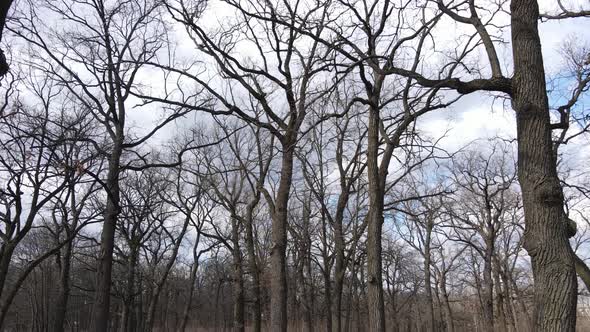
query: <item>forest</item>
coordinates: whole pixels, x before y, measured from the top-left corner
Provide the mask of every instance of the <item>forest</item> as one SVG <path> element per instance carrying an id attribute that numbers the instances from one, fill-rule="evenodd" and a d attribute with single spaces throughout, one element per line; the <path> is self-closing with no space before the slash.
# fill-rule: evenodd
<path id="1" fill-rule="evenodd" d="M 133 332 L 194 331 L 459 332 L 590 331 L 590 130 L 590 2 L 582 0 L 2 0 L 0 12 L 0 331 L 128 331 Z"/>

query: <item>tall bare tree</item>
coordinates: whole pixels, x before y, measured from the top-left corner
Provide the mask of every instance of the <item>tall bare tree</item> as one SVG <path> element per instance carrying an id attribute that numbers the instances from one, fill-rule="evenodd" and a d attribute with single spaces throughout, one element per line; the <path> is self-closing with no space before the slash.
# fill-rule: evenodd
<path id="1" fill-rule="evenodd" d="M 222 109 L 210 108 L 207 112 L 216 115 L 230 115 L 268 131 L 276 138 L 281 148 L 278 185 L 274 193 L 261 186 L 272 216 L 271 285 L 271 302 L 270 329 L 277 331 L 287 331 L 287 290 L 286 261 L 288 206 L 293 174 L 295 148 L 302 131 L 306 127 L 305 119 L 311 108 L 333 91 L 333 83 L 326 85 L 322 75 L 331 65 L 329 61 L 332 51 L 293 28 L 269 22 L 259 17 L 272 16 L 295 22 L 303 16 L 304 21 L 321 22 L 326 19 L 328 8 L 319 4 L 291 4 L 273 5 L 269 3 L 244 3 L 237 1 L 224 1 L 220 4 L 236 10 L 236 20 L 228 21 L 217 29 L 208 29 L 200 25 L 193 14 L 195 8 L 183 1 L 168 4 L 168 9 L 175 20 L 184 25 L 200 51 L 217 66 L 217 70 L 224 80 L 220 82 L 205 81 L 190 68 L 154 65 L 180 77 L 179 82 L 191 81 L 204 88 Z M 197 96 L 191 92 L 184 93 L 183 85 L 178 85 L 183 94 L 170 94 L 163 96 L 141 96 L 148 99 L 187 109 L 195 109 L 192 100 Z M 248 47 L 256 51 L 247 57 L 236 52 L 237 48 Z M 322 31 L 321 25 L 309 31 L 313 35 L 320 35 Z M 219 94 L 219 86 L 234 91 L 229 94 Z"/>
<path id="2" fill-rule="evenodd" d="M 72 2 L 62 1 L 28 2 L 15 15 L 15 25 L 9 29 L 39 51 L 33 58 L 45 72 L 47 76 L 63 85 L 83 107 L 91 110 L 96 122 L 100 123 L 107 138 L 103 140 L 93 140 L 94 147 L 103 157 L 108 159 L 108 170 L 105 179 L 101 181 L 106 193 L 106 203 L 101 240 L 101 254 L 98 261 L 97 286 L 93 317 L 95 331 L 105 331 L 109 324 L 112 261 L 117 217 L 120 210 L 120 193 L 119 184 L 120 174 L 127 166 L 121 163 L 124 152 L 139 148 L 168 123 L 187 113 L 172 111 L 145 132 L 132 132 L 126 124 L 129 116 L 129 97 L 132 89 L 136 88 L 145 63 L 153 60 L 166 45 L 166 31 L 160 17 L 161 1 L 99 2 L 81 0 Z M 48 15 L 69 23 L 57 28 L 44 19 Z M 141 153 L 127 158 L 131 163 L 134 159 L 144 160 Z"/>

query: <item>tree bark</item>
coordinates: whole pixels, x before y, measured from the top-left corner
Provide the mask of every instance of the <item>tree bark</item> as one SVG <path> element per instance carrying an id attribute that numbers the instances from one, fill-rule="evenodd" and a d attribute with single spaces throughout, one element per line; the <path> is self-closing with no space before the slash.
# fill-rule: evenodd
<path id="1" fill-rule="evenodd" d="M 110 295 L 112 276 L 112 270 L 114 242 L 117 218 L 120 210 L 119 206 L 120 198 L 119 178 L 120 172 L 120 158 L 122 150 L 123 136 L 122 129 L 117 127 L 117 132 L 118 136 L 110 158 L 106 183 L 107 197 L 107 202 L 104 214 L 104 218 L 103 227 L 101 235 L 101 248 L 98 260 L 97 275 L 97 284 L 92 317 L 92 331 L 97 332 L 106 332 L 108 327 L 110 307 Z"/>
<path id="2" fill-rule="evenodd" d="M 342 298 L 344 279 L 347 266 L 345 259 L 345 244 L 343 226 L 344 213 L 350 196 L 349 191 L 350 190 L 345 183 L 344 175 L 341 175 L 341 192 L 338 200 L 337 209 L 334 220 L 334 248 L 335 252 L 334 281 L 334 290 L 333 294 L 334 298 L 334 313 L 335 327 L 337 332 L 342 331 Z"/>
<path id="3" fill-rule="evenodd" d="M 239 240 L 239 226 L 237 218 L 232 217 L 232 241 L 233 249 L 232 247 L 233 265 L 233 287 L 234 307 L 233 326 L 232 330 L 235 332 L 245 332 L 244 299 L 244 287 L 243 270 L 242 257 Z"/>
<path id="4" fill-rule="evenodd" d="M 121 330 L 126 332 L 130 332 L 135 331 L 135 325 L 132 320 L 132 313 L 134 309 L 135 286 L 134 288 L 135 280 L 136 268 L 139 248 L 135 247 L 135 243 L 132 243 L 131 246 L 127 264 L 125 292 L 122 305 L 123 305 L 121 317 Z"/>
<path id="5" fill-rule="evenodd" d="M 3 243 L 0 252 L 0 295 L 2 295 L 5 287 L 6 279 L 8 273 L 11 260 L 14 250 L 14 245 L 11 243 Z"/>
<path id="6" fill-rule="evenodd" d="M 384 201 L 383 189 L 379 172 L 378 156 L 379 152 L 379 127 L 380 121 L 379 110 L 375 108 L 370 108 L 369 113 L 368 135 L 367 158 L 368 183 L 369 193 L 368 229 L 367 238 L 367 280 L 368 322 L 368 332 L 385 332 L 385 323 L 384 304 L 382 282 L 382 247 L 381 243 L 382 239 L 382 232 Z"/>
<path id="7" fill-rule="evenodd" d="M 433 303 L 432 286 L 431 275 L 431 236 L 433 225 L 431 220 L 427 220 L 426 231 L 424 245 L 424 274 L 425 288 L 427 304 L 427 323 L 426 330 L 429 332 L 433 332 L 435 329 L 434 306 Z"/>
<path id="8" fill-rule="evenodd" d="M 69 281 L 70 277 L 71 257 L 73 243 L 73 239 L 63 248 L 64 252 L 60 268 L 60 282 L 58 295 L 56 301 L 54 313 L 54 331 L 61 331 L 65 330 L 64 325 L 67 312 L 67 307 L 70 291 L 70 285 Z"/>
<path id="9" fill-rule="evenodd" d="M 494 285 L 496 292 L 496 307 L 495 311 L 497 315 L 498 324 L 497 325 L 497 329 L 501 332 L 505 332 L 508 328 L 505 310 L 504 311 L 505 305 L 505 301 L 503 289 L 500 280 L 500 267 L 497 263 L 494 264 L 493 275 Z"/>
<path id="10" fill-rule="evenodd" d="M 494 246 L 493 242 L 494 240 L 493 236 L 490 236 L 485 239 L 486 245 L 484 253 L 484 263 L 482 289 L 482 306 L 484 330 L 491 332 L 494 332 L 494 310 L 493 291 L 492 268 L 492 262 Z"/>
<path id="11" fill-rule="evenodd" d="M 446 331 L 449 332 L 454 332 L 454 324 L 452 312 L 450 305 L 449 296 L 446 287 L 446 277 L 441 280 L 441 293 L 443 298 L 443 302 L 444 304 L 443 308 L 446 324 Z"/>
<path id="12" fill-rule="evenodd" d="M 253 205 L 251 209 L 249 206 L 246 227 L 246 248 L 248 255 L 248 264 L 250 272 L 252 276 L 253 309 L 253 332 L 261 332 L 262 311 L 261 304 L 260 278 L 255 247 L 253 229 L 253 212 L 255 205 Z"/>
<path id="13" fill-rule="evenodd" d="M 288 204 L 292 180 L 294 153 L 294 139 L 285 139 L 282 145 L 283 150 L 280 180 L 272 218 L 272 246 L 270 258 L 270 264 L 271 270 L 270 274 L 271 284 L 270 313 L 270 330 L 278 332 L 287 332 L 287 290 L 286 267 L 287 224 L 288 220 Z"/>
<path id="14" fill-rule="evenodd" d="M 567 219 L 563 210 L 564 198 L 557 172 L 552 143 L 548 101 L 541 45 L 538 30 L 539 9 L 536 0 L 512 0 L 510 5 L 514 69 L 514 76 L 512 82 L 512 104 L 516 113 L 518 149 L 518 176 L 522 191 L 525 220 L 524 247 L 531 257 L 534 279 L 534 329 L 540 331 L 575 331 L 576 320 L 577 284 L 573 252 L 568 241 Z"/>

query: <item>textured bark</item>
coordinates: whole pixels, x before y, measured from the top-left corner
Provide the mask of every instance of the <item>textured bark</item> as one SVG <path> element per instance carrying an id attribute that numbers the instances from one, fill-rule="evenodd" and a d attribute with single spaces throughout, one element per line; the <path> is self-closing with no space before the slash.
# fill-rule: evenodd
<path id="1" fill-rule="evenodd" d="M 584 283 L 588 291 L 589 290 L 590 292 L 590 270 L 583 260 L 581 259 L 576 255 L 575 258 L 575 266 L 576 272 L 580 278 Z"/>
<path id="2" fill-rule="evenodd" d="M 270 331 L 287 332 L 287 290 L 286 267 L 287 224 L 288 220 L 288 203 L 292 180 L 294 153 L 294 140 L 287 140 L 283 144 L 283 150 L 280 180 L 272 218 L 272 246 L 270 258 L 271 281 L 270 316 Z"/>
<path id="3" fill-rule="evenodd" d="M 368 216 L 367 251 L 367 283 L 368 321 L 368 332 L 381 332 L 385 331 L 385 324 L 384 303 L 382 283 L 382 232 L 384 201 L 383 188 L 381 178 L 379 174 L 378 153 L 379 155 L 379 126 L 380 122 L 379 111 L 372 107 L 369 111 L 367 159 L 369 207 Z"/>
<path id="4" fill-rule="evenodd" d="M 494 332 L 494 311 L 493 290 L 492 267 L 492 262 L 494 246 L 494 238 L 492 236 L 485 239 L 486 245 L 484 253 L 484 264 L 482 285 L 481 297 L 483 317 L 484 330 Z"/>
<path id="5" fill-rule="evenodd" d="M 534 279 L 534 331 L 575 331 L 576 321 L 577 283 L 573 252 L 568 241 L 567 219 L 563 210 L 564 200 L 556 169 L 556 163 L 552 147 L 548 100 L 541 47 L 537 24 L 539 14 L 538 3 L 534 0 L 511 0 L 511 20 L 514 69 L 512 103 L 517 120 L 518 160 L 518 176 L 522 191 L 525 220 L 524 247 L 531 257 Z"/>
<path id="6" fill-rule="evenodd" d="M 98 260 L 97 273 L 97 283 L 92 318 L 92 331 L 97 332 L 106 332 L 108 327 L 110 307 L 110 298 L 114 242 L 117 217 L 119 213 L 120 191 L 119 185 L 120 161 L 122 141 L 122 129 L 117 130 L 120 135 L 116 141 L 111 155 L 109 161 L 109 165 L 106 183 L 107 197 L 107 202 L 104 214 L 104 218 L 103 227 L 101 235 L 101 247 Z"/>
<path id="7" fill-rule="evenodd" d="M 72 240 L 63 248 L 64 252 L 61 259 L 59 280 L 60 278 L 59 290 L 56 301 L 54 312 L 54 321 L 53 323 L 54 331 L 61 331 L 65 330 L 65 325 L 64 325 L 67 312 L 67 307 L 70 291 L 70 285 L 69 281 L 70 277 L 71 257 L 73 244 Z"/>
<path id="8" fill-rule="evenodd" d="M 6 280 L 7 275 L 9 270 L 9 267 L 14 250 L 14 245 L 11 243 L 3 243 L 0 249 L 0 295 L 2 295 L 4 291 Z"/>

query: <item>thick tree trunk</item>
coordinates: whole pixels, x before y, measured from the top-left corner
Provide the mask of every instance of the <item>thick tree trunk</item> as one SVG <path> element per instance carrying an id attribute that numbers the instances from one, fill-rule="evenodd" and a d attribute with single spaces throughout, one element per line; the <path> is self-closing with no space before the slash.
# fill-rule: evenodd
<path id="1" fill-rule="evenodd" d="M 116 142 L 109 160 L 109 165 L 106 183 L 107 197 L 107 202 L 104 214 L 104 218 L 103 227 L 101 235 L 101 248 L 98 260 L 97 275 L 97 284 L 93 309 L 92 324 L 92 331 L 97 332 L 106 332 L 108 327 L 110 307 L 110 292 L 111 288 L 113 255 L 115 233 L 117 218 L 119 211 L 120 192 L 119 185 L 120 161 L 123 140 L 121 130 L 118 130 L 119 137 Z"/>
<path id="2" fill-rule="evenodd" d="M 385 332 L 384 298 L 383 298 L 382 275 L 382 247 L 381 243 L 382 239 L 382 231 L 384 200 L 383 189 L 379 172 L 378 156 L 379 152 L 379 126 L 380 122 L 378 109 L 372 108 L 369 111 L 367 159 L 369 202 L 367 244 L 367 282 L 368 320 L 368 332 Z"/>
<path id="3" fill-rule="evenodd" d="M 6 291 L 4 290 L 7 276 L 8 273 L 12 255 L 14 251 L 14 246 L 10 243 L 9 243 L 2 246 L 0 253 L 0 295 L 3 300 L 0 304 L 0 329 L 3 327 L 10 302 L 6 297 Z M 10 291 L 7 292 L 10 293 Z"/>
<path id="4" fill-rule="evenodd" d="M 482 297 L 481 304 L 482 302 L 483 321 L 485 331 L 494 332 L 494 312 L 493 289 L 492 271 L 493 245 L 493 239 L 488 238 L 486 241 L 486 245 L 484 259 L 483 279 L 482 286 Z"/>
<path id="5" fill-rule="evenodd" d="M 505 308 L 505 299 L 500 277 L 500 268 L 497 263 L 494 264 L 493 275 L 494 285 L 496 292 L 496 307 L 495 311 L 497 315 L 497 322 L 498 320 L 497 329 L 500 332 L 506 332 L 508 328 L 507 323 Z"/>
<path id="6" fill-rule="evenodd" d="M 5 286 L 6 279 L 9 269 L 9 267 L 14 250 L 14 245 L 11 243 L 6 243 L 1 246 L 0 252 L 0 296 L 3 294 Z"/>
<path id="7" fill-rule="evenodd" d="M 525 220 L 524 246 L 531 258 L 534 280 L 534 329 L 538 331 L 575 331 L 576 320 L 577 284 L 573 252 L 568 241 L 567 219 L 563 210 L 564 200 L 556 169 L 556 162 L 552 144 L 548 101 L 542 53 L 538 29 L 539 9 L 536 0 L 511 0 L 511 19 L 514 68 L 514 76 L 512 82 L 512 102 L 517 118 L 518 164 L 518 176 L 522 191 Z"/>
<path id="8" fill-rule="evenodd" d="M 287 226 L 288 218 L 288 204 L 292 181 L 294 146 L 294 140 L 286 139 L 282 146 L 283 150 L 280 180 L 272 218 L 272 245 L 270 259 L 271 298 L 270 299 L 270 330 L 278 332 L 287 332 L 287 288 L 286 265 Z"/>
<path id="9" fill-rule="evenodd" d="M 335 252 L 334 289 L 333 295 L 334 297 L 334 311 L 333 309 L 335 328 L 337 332 L 342 331 L 342 298 L 344 278 L 346 270 L 345 257 L 345 247 L 343 227 L 344 212 L 349 198 L 348 189 L 344 183 L 341 183 L 341 191 L 338 202 L 336 214 L 334 220 L 334 248 Z"/>
<path id="10" fill-rule="evenodd" d="M 67 312 L 67 307 L 70 291 L 70 284 L 69 282 L 70 278 L 71 256 L 73 243 L 72 240 L 63 248 L 64 251 L 60 271 L 60 281 L 59 290 L 55 304 L 54 317 L 54 331 L 62 331 L 66 329 L 64 325 Z"/>

